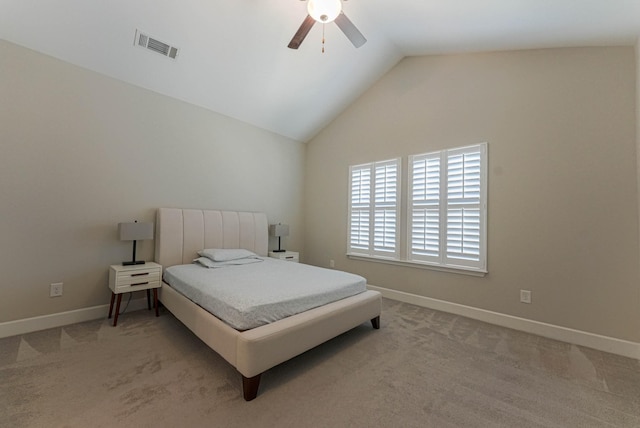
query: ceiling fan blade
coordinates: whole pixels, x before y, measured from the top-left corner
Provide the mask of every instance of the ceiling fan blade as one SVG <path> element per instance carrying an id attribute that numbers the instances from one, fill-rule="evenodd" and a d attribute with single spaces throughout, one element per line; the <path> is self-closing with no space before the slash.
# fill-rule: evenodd
<path id="1" fill-rule="evenodd" d="M 335 22 L 340 29 L 356 48 L 358 48 L 364 44 L 367 40 L 362 34 L 355 26 L 346 16 L 342 11 L 335 20 Z"/>
<path id="2" fill-rule="evenodd" d="M 288 46 L 289 48 L 293 49 L 297 49 L 301 44 L 313 26 L 316 21 L 309 15 L 307 16 L 293 37 Z"/>

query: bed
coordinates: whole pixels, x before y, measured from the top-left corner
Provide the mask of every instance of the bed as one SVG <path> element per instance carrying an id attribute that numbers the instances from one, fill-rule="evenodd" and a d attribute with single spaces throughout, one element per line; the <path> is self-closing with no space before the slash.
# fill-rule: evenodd
<path id="1" fill-rule="evenodd" d="M 381 293 L 369 290 L 254 328 L 242 331 L 236 330 L 172 288 L 164 280 L 159 293 L 159 299 L 166 308 L 198 337 L 234 367 L 241 374 L 244 400 L 250 401 L 257 397 L 261 374 L 269 369 L 370 320 L 374 329 L 380 328 Z M 190 264 L 198 255 L 198 251 L 206 248 L 245 249 L 265 258 L 268 254 L 268 224 L 266 214 L 260 213 L 169 208 L 161 208 L 157 211 L 155 260 L 165 268 L 172 266 Z"/>

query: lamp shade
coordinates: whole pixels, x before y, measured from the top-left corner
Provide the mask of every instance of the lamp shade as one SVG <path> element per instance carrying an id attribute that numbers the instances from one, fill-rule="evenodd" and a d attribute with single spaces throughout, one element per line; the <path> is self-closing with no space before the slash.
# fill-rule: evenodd
<path id="1" fill-rule="evenodd" d="M 269 229 L 270 235 L 278 237 L 288 236 L 289 234 L 289 225 L 278 223 L 280 224 L 276 224 L 270 225 Z"/>
<path id="2" fill-rule="evenodd" d="M 142 223 L 134 222 L 130 223 L 118 223 L 119 239 L 123 241 L 127 241 L 146 240 L 154 238 L 154 224 L 150 222 Z"/>

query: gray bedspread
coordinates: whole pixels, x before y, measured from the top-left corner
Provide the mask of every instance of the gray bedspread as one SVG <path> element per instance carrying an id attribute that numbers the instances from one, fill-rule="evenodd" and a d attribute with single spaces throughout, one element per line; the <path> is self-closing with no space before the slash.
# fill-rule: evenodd
<path id="1" fill-rule="evenodd" d="M 164 273 L 164 281 L 177 291 L 238 330 L 246 330 L 270 323 L 289 316 L 366 291 L 366 280 L 360 276 L 340 271 L 268 258 L 262 258 L 264 262 L 211 269 L 196 264 L 178 265 L 167 268 Z"/>

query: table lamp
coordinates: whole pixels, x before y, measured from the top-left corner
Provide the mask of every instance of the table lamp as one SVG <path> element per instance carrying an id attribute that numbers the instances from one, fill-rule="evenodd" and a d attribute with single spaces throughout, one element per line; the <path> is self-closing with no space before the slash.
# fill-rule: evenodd
<path id="1" fill-rule="evenodd" d="M 140 260 L 136 260 L 136 244 L 138 240 L 146 240 L 154 238 L 154 224 L 149 222 L 145 223 L 139 223 L 136 221 L 132 223 L 119 223 L 118 226 L 120 240 L 125 241 L 133 241 L 133 252 L 131 261 L 123 261 L 122 266 L 145 264 L 145 261 Z"/>
<path id="2" fill-rule="evenodd" d="M 270 235 L 278 237 L 278 249 L 273 252 L 284 252 L 287 250 L 281 248 L 281 237 L 285 236 L 285 237 L 289 235 L 289 225 L 279 223 L 275 224 L 269 226 Z"/>

